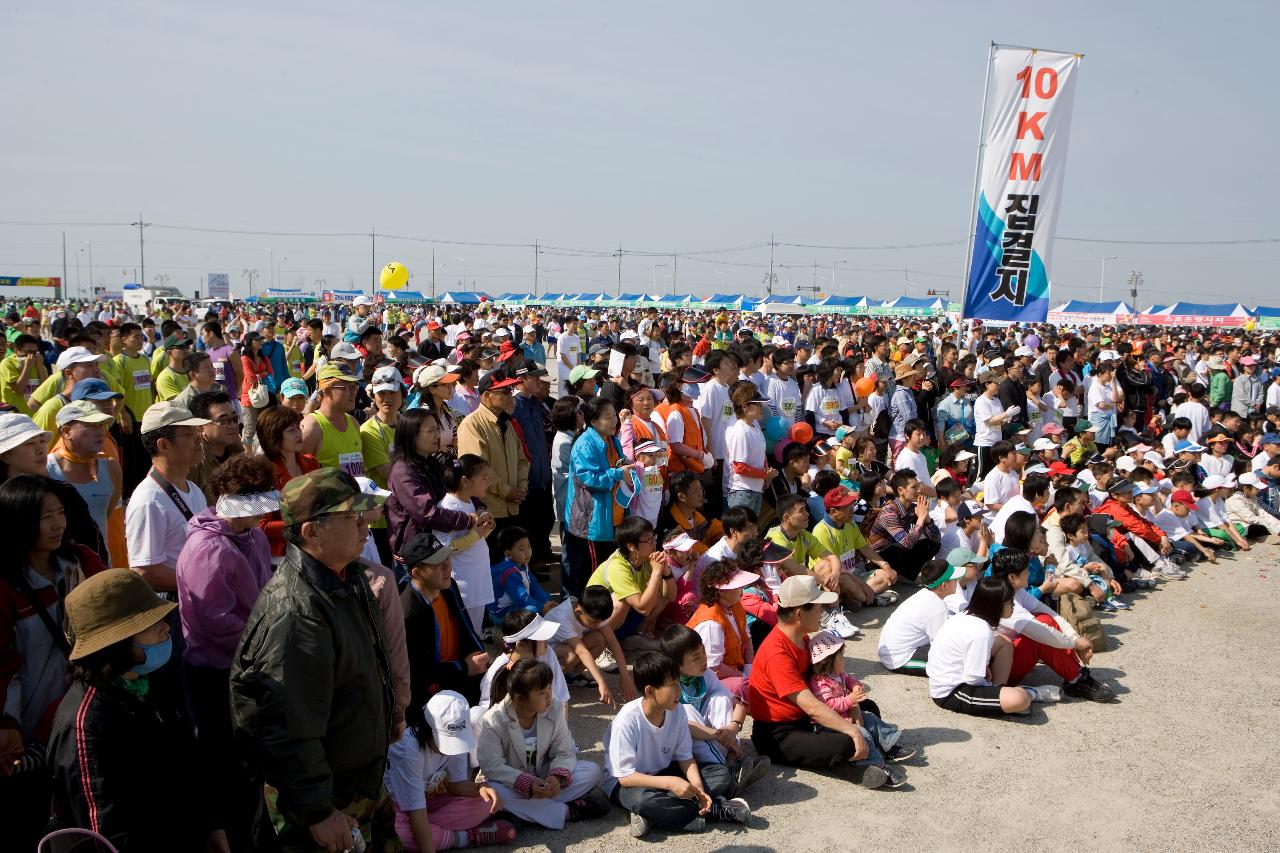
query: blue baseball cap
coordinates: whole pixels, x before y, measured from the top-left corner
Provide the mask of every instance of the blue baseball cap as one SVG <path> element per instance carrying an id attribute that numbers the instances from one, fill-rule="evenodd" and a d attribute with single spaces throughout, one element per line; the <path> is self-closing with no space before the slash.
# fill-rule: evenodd
<path id="1" fill-rule="evenodd" d="M 1176 442 L 1174 448 L 1175 453 L 1189 452 L 1198 453 L 1204 452 L 1205 448 L 1197 443 L 1185 439 Z"/>
<path id="2" fill-rule="evenodd" d="M 1280 433 L 1273 433 L 1265 433 L 1260 439 L 1260 444 L 1264 445 L 1267 444 L 1275 444 L 1280 445 Z"/>
<path id="3" fill-rule="evenodd" d="M 95 378 L 90 378 L 79 381 L 72 390 L 71 402 L 87 399 L 97 401 L 122 398 L 122 394 L 112 391 L 105 381 Z"/>
<path id="4" fill-rule="evenodd" d="M 306 397 L 310 396 L 310 392 L 304 381 L 298 378 L 291 378 L 286 380 L 282 383 L 280 392 L 283 397 L 292 397 L 301 396 Z"/>

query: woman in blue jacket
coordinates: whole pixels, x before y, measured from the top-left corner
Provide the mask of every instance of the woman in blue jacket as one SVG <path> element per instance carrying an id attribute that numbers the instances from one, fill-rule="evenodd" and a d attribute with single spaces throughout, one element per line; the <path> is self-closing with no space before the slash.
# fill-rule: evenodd
<path id="1" fill-rule="evenodd" d="M 562 534 L 568 569 L 565 586 L 570 595 L 580 596 L 587 579 L 598 565 L 614 550 L 614 524 L 622 518 L 624 505 L 618 503 L 617 487 L 632 467 L 624 455 L 617 434 L 619 422 L 613 403 L 605 398 L 594 397 L 587 400 L 584 406 L 585 427 L 576 439 L 571 450 L 565 506 L 565 522 Z M 589 519 L 581 512 L 583 499 L 576 497 L 578 490 L 586 488 L 591 499 Z M 579 513 L 574 513 L 575 504 L 579 504 Z"/>

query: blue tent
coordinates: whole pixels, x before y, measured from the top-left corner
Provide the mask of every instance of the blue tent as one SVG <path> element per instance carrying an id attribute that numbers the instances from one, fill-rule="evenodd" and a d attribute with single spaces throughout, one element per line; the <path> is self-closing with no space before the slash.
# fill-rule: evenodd
<path id="1" fill-rule="evenodd" d="M 439 299 L 440 303 L 451 304 L 459 304 L 474 305 L 479 304 L 483 301 L 482 296 L 487 298 L 487 294 L 475 292 L 452 291 L 444 293 Z"/>
<path id="2" fill-rule="evenodd" d="M 1145 313 L 1151 314 L 1155 314 L 1162 313 L 1166 310 L 1167 306 L 1157 305 L 1151 305 Z"/>
<path id="3" fill-rule="evenodd" d="M 923 298 L 902 296 L 885 303 L 883 307 L 921 309 L 933 309 L 941 311 L 946 311 L 946 301 L 939 297 L 927 297 Z"/>
<path id="4" fill-rule="evenodd" d="M 398 290 L 385 292 L 384 296 L 388 301 L 401 302 L 425 302 L 430 301 L 429 298 L 424 296 L 421 292 L 412 290 Z"/>
<path id="5" fill-rule="evenodd" d="M 657 298 L 657 303 L 668 306 L 677 305 L 686 305 L 695 298 L 689 294 L 670 294 Z"/>
<path id="6" fill-rule="evenodd" d="M 1264 306 L 1257 306 L 1254 310 L 1254 315 L 1260 317 L 1280 317 L 1280 308 Z"/>
<path id="7" fill-rule="evenodd" d="M 645 294 L 635 293 L 625 293 L 615 297 L 614 301 L 621 303 L 638 304 L 644 302 L 647 298 Z"/>
<path id="8" fill-rule="evenodd" d="M 1148 313 L 1157 313 L 1166 315 L 1187 316 L 1223 317 L 1247 317 L 1251 315 L 1250 311 L 1239 303 L 1208 304 L 1183 302 L 1179 301 L 1157 312 L 1153 311 Z"/>
<path id="9" fill-rule="evenodd" d="M 771 294 L 759 301 L 760 305 L 773 304 L 784 304 L 805 306 L 814 304 L 818 301 L 798 294 L 793 295 Z"/>

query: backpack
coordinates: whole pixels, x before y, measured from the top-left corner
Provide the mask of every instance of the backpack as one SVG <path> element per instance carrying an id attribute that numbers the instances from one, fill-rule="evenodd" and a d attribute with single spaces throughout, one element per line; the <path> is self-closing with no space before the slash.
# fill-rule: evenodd
<path id="1" fill-rule="evenodd" d="M 1090 641 L 1095 652 L 1104 651 L 1108 648 L 1108 639 L 1099 620 L 1094 614 L 1093 601 L 1074 593 L 1068 593 L 1059 597 L 1059 613 L 1076 631 L 1079 635 L 1086 638 Z"/>

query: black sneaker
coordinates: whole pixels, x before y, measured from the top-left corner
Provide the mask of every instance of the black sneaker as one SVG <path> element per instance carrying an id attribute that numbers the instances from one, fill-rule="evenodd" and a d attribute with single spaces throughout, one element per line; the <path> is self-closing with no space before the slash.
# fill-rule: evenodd
<path id="1" fill-rule="evenodd" d="M 1099 683 L 1089 674 L 1084 673 L 1074 682 L 1063 684 L 1062 691 L 1066 696 L 1085 699 L 1096 702 L 1111 702 L 1115 697 L 1115 693 Z"/>
<path id="2" fill-rule="evenodd" d="M 750 807 L 744 799 L 738 798 L 727 799 L 719 798 L 714 801 L 708 817 L 712 821 L 742 824 L 749 823 L 751 813 Z"/>
<path id="3" fill-rule="evenodd" d="M 592 792 L 586 796 L 569 802 L 567 806 L 568 811 L 567 818 L 569 822 L 574 822 L 602 817 L 610 813 L 611 807 L 610 801 L 598 792 Z"/>
<path id="4" fill-rule="evenodd" d="M 899 768 L 888 765 L 885 769 L 888 779 L 881 788 L 886 789 L 893 789 L 901 787 L 907 780 L 905 772 Z"/>
<path id="5" fill-rule="evenodd" d="M 885 753 L 885 758 L 891 762 L 898 763 L 908 760 L 916 755 L 918 751 L 916 747 L 911 747 L 898 743 Z"/>
<path id="6" fill-rule="evenodd" d="M 889 774 L 886 768 L 874 765 L 868 765 L 859 769 L 862 771 L 860 783 L 863 787 L 870 789 L 877 789 L 886 785 L 890 780 Z"/>

